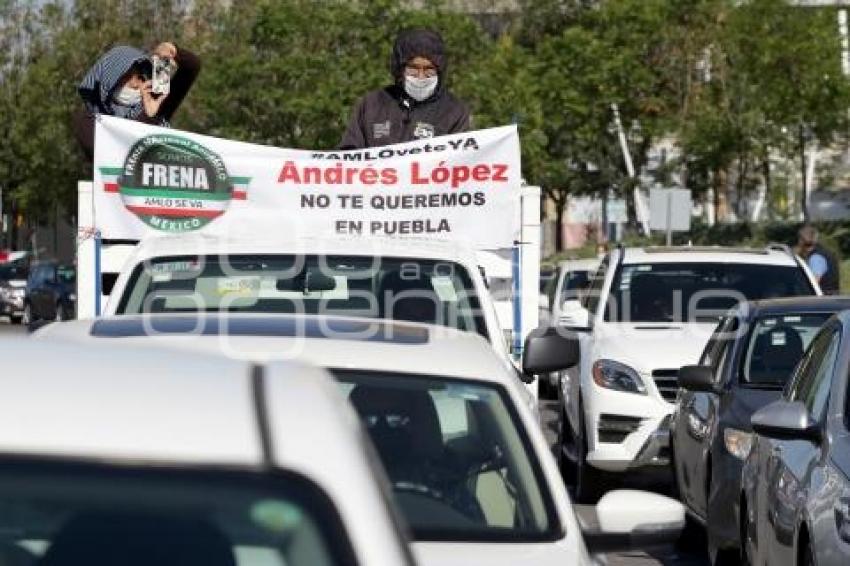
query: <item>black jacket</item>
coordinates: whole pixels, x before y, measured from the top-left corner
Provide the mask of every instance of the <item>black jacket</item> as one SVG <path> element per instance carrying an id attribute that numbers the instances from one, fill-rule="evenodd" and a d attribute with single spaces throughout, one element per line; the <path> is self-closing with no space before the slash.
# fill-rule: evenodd
<path id="1" fill-rule="evenodd" d="M 438 91 L 433 97 L 420 103 L 413 100 L 399 86 L 393 85 L 380 90 L 368 93 L 355 108 L 348 127 L 340 143 L 340 149 L 357 149 L 387 145 L 454 133 L 467 131 L 470 126 L 470 114 L 466 105 L 446 90 Z"/>
<path id="2" fill-rule="evenodd" d="M 340 143 L 340 149 L 358 149 L 395 144 L 425 138 L 467 131 L 470 127 L 470 114 L 466 105 L 452 95 L 446 88 L 448 63 L 442 38 L 437 32 L 425 29 L 410 29 L 401 32 L 395 41 L 390 59 L 390 71 L 396 83 L 383 89 L 371 92 L 361 99 L 353 111 L 348 127 Z M 425 57 L 437 67 L 439 79 L 437 90 L 429 99 L 418 102 L 407 95 L 403 87 L 405 65 L 413 58 L 418 56 Z"/>

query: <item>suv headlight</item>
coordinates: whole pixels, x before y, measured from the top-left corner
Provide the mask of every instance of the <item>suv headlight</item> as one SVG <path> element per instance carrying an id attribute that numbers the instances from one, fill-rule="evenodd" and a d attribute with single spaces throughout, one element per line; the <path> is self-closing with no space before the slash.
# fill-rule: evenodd
<path id="1" fill-rule="evenodd" d="M 724 443 L 727 450 L 730 454 L 741 460 L 745 460 L 750 452 L 752 445 L 752 433 L 742 431 L 732 428 L 726 428 L 724 431 Z"/>
<path id="2" fill-rule="evenodd" d="M 646 389 L 644 384 L 637 372 L 633 368 L 618 362 L 612 360 L 600 359 L 593 364 L 592 370 L 592 374 L 594 382 L 601 387 L 618 391 L 642 394 L 646 394 Z"/>

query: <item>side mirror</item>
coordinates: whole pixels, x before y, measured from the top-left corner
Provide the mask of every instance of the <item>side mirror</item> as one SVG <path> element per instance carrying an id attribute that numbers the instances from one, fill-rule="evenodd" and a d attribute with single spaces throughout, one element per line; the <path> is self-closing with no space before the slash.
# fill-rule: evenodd
<path id="1" fill-rule="evenodd" d="M 715 388 L 714 377 L 711 368 L 707 366 L 695 365 L 688 365 L 680 368 L 678 375 L 678 386 L 687 390 L 697 392 L 715 392 Z"/>
<path id="2" fill-rule="evenodd" d="M 767 405 L 751 416 L 751 426 L 756 433 L 769 438 L 791 440 L 808 440 L 814 442 L 820 442 L 822 436 L 820 426 L 812 417 L 803 403 L 798 401 L 792 402 L 780 400 Z"/>
<path id="3" fill-rule="evenodd" d="M 559 326 L 583 330 L 589 330 L 590 312 L 584 308 L 580 301 L 576 299 L 568 299 L 562 304 L 558 313 L 557 324 Z"/>
<path id="4" fill-rule="evenodd" d="M 578 340 L 574 337 L 566 336 L 564 330 L 553 327 L 539 327 L 528 335 L 525 341 L 523 353 L 522 370 L 526 376 L 530 376 L 568 369 L 576 365 L 580 358 Z"/>
<path id="5" fill-rule="evenodd" d="M 594 554 L 639 549 L 645 549 L 673 543 L 678 539 L 685 524 L 685 509 L 682 504 L 668 497 L 653 493 L 635 490 L 615 490 L 607 493 L 599 500 L 595 508 L 598 528 L 591 529 L 583 527 L 583 535 L 588 551 Z"/>

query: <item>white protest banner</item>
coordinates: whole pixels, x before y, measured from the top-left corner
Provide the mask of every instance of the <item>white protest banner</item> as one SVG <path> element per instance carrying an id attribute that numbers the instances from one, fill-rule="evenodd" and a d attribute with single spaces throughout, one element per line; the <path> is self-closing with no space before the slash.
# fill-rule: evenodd
<path id="1" fill-rule="evenodd" d="M 96 126 L 94 195 L 95 223 L 105 239 L 139 239 L 152 234 L 214 231 L 219 218 L 230 216 L 250 222 L 252 214 L 279 217 L 280 232 L 296 237 L 371 236 L 410 236 L 460 241 L 481 249 L 510 247 L 517 236 L 517 214 L 521 182 L 519 141 L 515 125 L 427 139 L 386 147 L 343 152 L 295 150 L 251 144 L 156 127 L 112 117 L 100 117 Z"/>

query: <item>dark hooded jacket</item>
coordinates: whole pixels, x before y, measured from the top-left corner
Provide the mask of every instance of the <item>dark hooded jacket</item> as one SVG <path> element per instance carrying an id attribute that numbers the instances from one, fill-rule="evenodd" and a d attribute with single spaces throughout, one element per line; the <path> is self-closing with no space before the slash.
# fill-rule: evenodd
<path id="1" fill-rule="evenodd" d="M 425 138 L 467 131 L 470 127 L 470 113 L 466 105 L 451 94 L 446 88 L 447 64 L 442 38 L 435 32 L 419 29 L 402 32 L 396 40 L 392 53 L 390 66 L 395 83 L 382 89 L 370 92 L 362 98 L 354 109 L 347 129 L 340 143 L 340 149 L 357 149 L 395 144 Z M 404 89 L 404 68 L 408 61 L 417 56 L 425 57 L 437 67 L 439 80 L 436 92 L 428 99 L 418 102 L 407 95 Z"/>
<path id="2" fill-rule="evenodd" d="M 88 159 L 92 161 L 94 150 L 94 124 L 95 116 L 102 114 L 120 117 L 154 125 L 168 126 L 173 114 L 180 105 L 200 72 L 201 63 L 196 55 L 185 49 L 178 48 L 175 60 L 179 68 L 171 80 L 170 92 L 161 105 L 157 114 L 151 117 L 146 115 L 141 103 L 131 106 L 124 106 L 114 103 L 113 96 L 117 87 L 121 81 L 134 66 L 146 62 L 148 57 L 142 50 L 127 46 L 116 46 L 103 55 L 89 70 L 79 86 L 78 91 L 84 104 L 73 113 L 72 120 L 72 127 L 76 137 Z"/>

